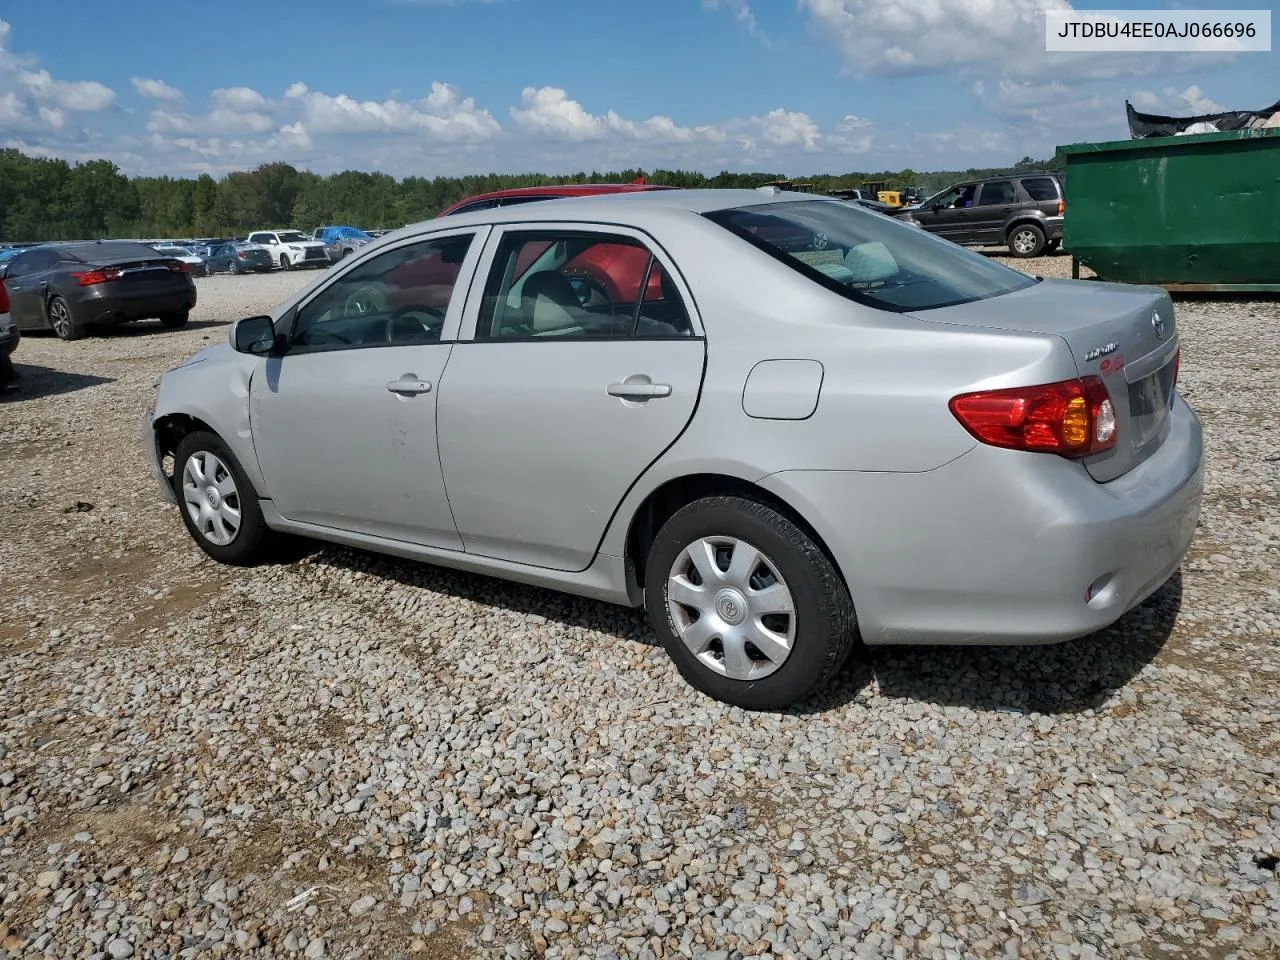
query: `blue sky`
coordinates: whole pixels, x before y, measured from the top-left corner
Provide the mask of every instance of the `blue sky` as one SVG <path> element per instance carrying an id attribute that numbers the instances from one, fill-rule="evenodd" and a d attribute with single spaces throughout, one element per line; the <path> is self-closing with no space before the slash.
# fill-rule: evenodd
<path id="1" fill-rule="evenodd" d="M 1043 49 L 1043 11 L 1068 8 L 1068 0 L 657 0 L 642 5 L 610 0 L 323 0 L 229 4 L 130 0 L 128 17 L 83 0 L 0 2 L 0 144 L 75 160 L 106 156 L 131 174 L 214 175 L 278 159 L 321 172 L 352 168 L 408 175 L 669 167 L 704 170 L 775 170 L 795 174 L 890 168 L 949 169 L 1049 156 L 1057 143 L 1124 137 L 1124 98 L 1151 112 L 1183 114 L 1261 107 L 1280 98 L 1278 54 L 1048 54 Z M 1150 2 L 1091 0 L 1076 7 L 1170 9 Z M 1264 6 L 1200 1 L 1196 8 Z"/>

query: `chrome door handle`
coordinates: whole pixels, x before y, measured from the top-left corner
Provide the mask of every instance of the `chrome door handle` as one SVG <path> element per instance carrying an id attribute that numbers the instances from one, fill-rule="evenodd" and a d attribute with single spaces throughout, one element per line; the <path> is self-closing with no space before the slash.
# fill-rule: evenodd
<path id="1" fill-rule="evenodd" d="M 431 391 L 431 383 L 424 380 L 415 379 L 410 376 L 388 382 L 385 387 L 390 392 L 402 395 L 416 395 Z"/>
<path id="2" fill-rule="evenodd" d="M 645 400 L 656 398 L 669 397 L 673 391 L 669 384 L 657 384 L 650 382 L 647 377 L 642 380 L 629 378 L 625 381 L 608 385 L 607 389 L 608 395 L 629 400 Z"/>

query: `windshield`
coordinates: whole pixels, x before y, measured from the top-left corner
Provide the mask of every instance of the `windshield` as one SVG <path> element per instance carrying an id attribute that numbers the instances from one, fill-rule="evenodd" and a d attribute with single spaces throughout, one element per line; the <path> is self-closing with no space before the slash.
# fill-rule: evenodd
<path id="1" fill-rule="evenodd" d="M 296 231 L 285 231 L 277 234 L 279 241 L 283 243 L 295 243 L 308 241 L 308 238 L 300 232 Z"/>
<path id="2" fill-rule="evenodd" d="M 813 200 L 776 203 L 714 211 L 705 216 L 822 285 L 856 301 L 898 312 L 925 310 L 998 296 L 1034 284 L 1036 280 L 922 230 L 838 200 Z"/>

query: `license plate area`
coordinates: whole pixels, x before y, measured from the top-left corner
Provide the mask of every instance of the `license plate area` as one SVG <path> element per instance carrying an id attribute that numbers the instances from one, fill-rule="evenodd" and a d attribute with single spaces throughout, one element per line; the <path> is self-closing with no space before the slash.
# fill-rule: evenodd
<path id="1" fill-rule="evenodd" d="M 1163 439 L 1162 430 L 1166 425 L 1173 401 L 1175 365 L 1171 357 L 1163 366 L 1140 380 L 1129 385 L 1130 428 L 1133 435 L 1135 448 L 1141 449 L 1153 443 L 1158 443 Z"/>

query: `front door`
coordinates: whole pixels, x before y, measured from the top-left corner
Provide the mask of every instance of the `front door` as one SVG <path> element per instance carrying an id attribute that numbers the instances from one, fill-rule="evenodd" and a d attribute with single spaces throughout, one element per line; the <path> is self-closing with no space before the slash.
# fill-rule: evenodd
<path id="1" fill-rule="evenodd" d="M 346 270 L 296 309 L 285 354 L 267 358 L 251 379 L 250 415 L 254 444 L 268 493 L 280 514 L 290 520 L 441 548 L 462 548 L 445 493 L 436 443 L 437 400 L 441 378 L 461 316 L 467 281 L 474 271 L 487 230 L 470 230 L 403 244 Z"/>
<path id="2" fill-rule="evenodd" d="M 954 187 L 931 201 L 929 206 L 913 215 L 926 231 L 959 243 L 967 242 L 972 208 L 975 199 L 976 184 L 963 184 Z"/>
<path id="3" fill-rule="evenodd" d="M 477 277 L 461 337 L 450 358 L 440 390 L 439 444 L 449 498 L 467 552 L 561 570 L 581 570 L 589 566 L 614 511 L 637 478 L 679 437 L 695 410 L 704 366 L 705 344 L 670 264 L 637 234 L 626 229 L 528 225 L 494 234 L 483 290 Z"/>

